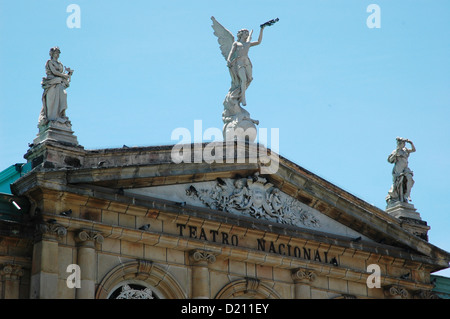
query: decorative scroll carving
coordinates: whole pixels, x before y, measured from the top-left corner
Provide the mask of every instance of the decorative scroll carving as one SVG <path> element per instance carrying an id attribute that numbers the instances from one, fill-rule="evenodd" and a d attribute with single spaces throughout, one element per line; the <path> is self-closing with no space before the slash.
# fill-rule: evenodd
<path id="1" fill-rule="evenodd" d="M 37 225 L 37 231 L 38 235 L 42 235 L 46 236 L 55 237 L 61 238 L 67 235 L 67 229 L 63 226 L 53 221 L 49 221 L 47 222 L 41 223 Z"/>
<path id="2" fill-rule="evenodd" d="M 210 252 L 199 250 L 195 250 L 190 253 L 190 257 L 196 262 L 206 261 L 206 262 L 210 263 L 214 263 L 216 260 L 216 256 L 210 253 Z"/>
<path id="3" fill-rule="evenodd" d="M 422 299 L 440 299 L 440 297 L 434 292 L 430 290 L 420 290 L 415 294 L 415 298 Z"/>
<path id="4" fill-rule="evenodd" d="M 399 296 L 402 298 L 408 298 L 409 294 L 407 290 L 404 288 L 396 286 L 390 286 L 385 289 L 385 295 L 390 296 Z"/>
<path id="5" fill-rule="evenodd" d="M 305 282 L 310 281 L 310 282 L 314 281 L 317 277 L 317 276 L 315 273 L 315 272 L 305 269 L 297 269 L 292 272 L 292 277 L 294 281 L 303 281 Z"/>
<path id="6" fill-rule="evenodd" d="M 83 241 L 81 242 L 89 241 L 93 241 L 101 244 L 102 242 L 103 244 L 104 238 L 100 232 L 83 230 L 78 233 L 78 240 Z"/>
<path id="7" fill-rule="evenodd" d="M 116 298 L 117 299 L 154 299 L 151 288 L 146 288 L 141 290 L 132 288 L 128 285 L 124 285 L 120 293 Z"/>
<path id="8" fill-rule="evenodd" d="M 7 278 L 15 278 L 23 276 L 24 272 L 22 268 L 22 266 L 14 264 L 5 264 L 2 266 L 0 266 L 0 274 L 1 276 L 5 276 Z"/>
<path id="9" fill-rule="evenodd" d="M 246 178 L 236 178 L 233 182 L 221 180 L 219 177 L 215 186 L 211 189 L 196 189 L 192 184 L 186 191 L 186 195 L 200 201 L 209 208 L 237 214 L 241 214 L 248 215 L 255 218 L 262 218 L 276 221 L 279 223 L 288 224 L 297 226 L 302 225 L 310 227 L 320 227 L 319 222 L 311 212 L 303 209 L 298 201 L 284 194 L 265 179 L 257 174 Z"/>

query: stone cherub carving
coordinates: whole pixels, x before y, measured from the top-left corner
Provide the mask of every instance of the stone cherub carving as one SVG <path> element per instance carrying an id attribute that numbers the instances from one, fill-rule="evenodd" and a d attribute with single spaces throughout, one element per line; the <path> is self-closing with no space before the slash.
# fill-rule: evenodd
<path id="1" fill-rule="evenodd" d="M 47 76 L 43 78 L 41 84 L 44 91 L 42 97 L 42 109 L 39 118 L 39 126 L 43 126 L 52 121 L 56 121 L 64 124 L 69 121 L 65 113 L 67 106 L 67 95 L 65 89 L 69 87 L 69 85 L 73 71 L 69 68 L 64 67 L 62 63 L 58 60 L 61 52 L 58 46 L 51 48 L 49 53 L 51 58 L 46 62 L 45 69 Z"/>
<path id="2" fill-rule="evenodd" d="M 386 198 L 388 206 L 391 206 L 397 202 L 402 202 L 406 203 L 411 200 L 410 195 L 412 187 L 414 183 L 413 177 L 413 173 L 408 166 L 408 160 L 409 154 L 416 151 L 416 148 L 411 140 L 397 137 L 397 147 L 388 157 L 388 162 L 394 164 L 392 172 L 393 179 L 393 183 Z M 411 144 L 411 149 L 406 148 L 406 143 Z"/>
<path id="3" fill-rule="evenodd" d="M 221 52 L 227 63 L 231 78 L 231 86 L 224 100 L 224 110 L 222 116 L 224 124 L 224 137 L 226 138 L 227 129 L 234 129 L 241 128 L 245 130 L 252 128 L 256 129 L 254 124 L 259 124 L 259 121 L 251 119 L 248 111 L 241 107 L 241 104 L 246 107 L 246 91 L 253 79 L 252 74 L 252 65 L 248 56 L 249 50 L 252 47 L 261 44 L 263 35 L 264 28 L 273 24 L 279 20 L 277 19 L 272 20 L 260 25 L 260 33 L 257 41 L 251 42 L 252 31 L 242 29 L 238 31 L 236 40 L 231 32 L 224 27 L 213 17 L 211 17 L 213 23 L 214 35 L 217 36 Z"/>

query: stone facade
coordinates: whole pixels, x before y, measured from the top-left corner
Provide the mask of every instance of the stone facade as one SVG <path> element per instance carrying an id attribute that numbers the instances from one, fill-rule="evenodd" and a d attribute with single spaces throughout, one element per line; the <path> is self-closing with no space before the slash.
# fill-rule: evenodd
<path id="1" fill-rule="evenodd" d="M 200 299 L 257 298 L 281 299 L 340 298 L 431 298 L 433 285 L 430 281 L 430 273 L 448 267 L 450 255 L 403 228 L 400 220 L 350 194 L 284 158 L 279 157 L 279 170 L 274 174 L 260 175 L 261 162 L 247 160 L 218 163 L 195 162 L 174 164 L 171 160 L 172 146 L 92 150 L 48 140 L 32 147 L 26 154 L 27 160 L 33 163 L 33 170 L 12 184 L 13 195 L 29 202 L 22 234 L 7 233 L 0 236 L 0 298 L 41 298 L 88 299 L 99 298 L 177 299 L 192 298 Z M 230 197 L 239 191 L 234 182 L 243 178 L 249 182 L 246 187 L 253 195 L 231 202 Z M 380 288 L 369 288 L 367 282 L 372 273 L 367 270 L 373 263 L 380 268 Z M 217 194 L 209 192 L 222 182 L 231 187 L 228 193 L 223 193 L 216 204 L 211 203 Z M 262 200 L 254 201 L 258 191 L 251 182 L 258 182 L 259 177 L 263 183 Z M 269 204 L 268 200 L 275 187 L 283 205 Z M 203 198 L 192 196 L 192 188 L 209 196 Z M 217 206 L 220 200 L 227 205 Z"/>

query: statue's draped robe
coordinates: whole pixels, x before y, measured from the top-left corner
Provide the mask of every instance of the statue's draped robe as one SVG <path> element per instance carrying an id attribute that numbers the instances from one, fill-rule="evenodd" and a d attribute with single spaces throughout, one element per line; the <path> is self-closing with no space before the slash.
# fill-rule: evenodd
<path id="1" fill-rule="evenodd" d="M 41 85 L 44 90 L 42 100 L 43 105 L 39 119 L 39 124 L 44 124 L 49 121 L 58 121 L 65 122 L 67 119 L 65 115 L 65 112 L 67 108 L 67 95 L 65 90 L 69 85 L 68 81 L 61 77 L 54 75 L 50 68 L 53 67 L 57 72 L 63 73 L 64 66 L 58 61 L 48 60 L 46 64 L 46 71 L 47 77 L 43 78 Z"/>
<path id="2" fill-rule="evenodd" d="M 407 202 L 407 197 L 410 190 L 408 187 L 407 182 L 408 178 L 414 184 L 412 177 L 414 173 L 409 169 L 408 164 L 408 160 L 409 154 L 408 150 L 404 149 L 399 149 L 401 150 L 396 150 L 391 153 L 388 158 L 388 162 L 394 163 L 392 174 L 393 178 L 393 183 L 391 188 L 388 193 L 388 200 L 392 200 L 396 201 Z"/>

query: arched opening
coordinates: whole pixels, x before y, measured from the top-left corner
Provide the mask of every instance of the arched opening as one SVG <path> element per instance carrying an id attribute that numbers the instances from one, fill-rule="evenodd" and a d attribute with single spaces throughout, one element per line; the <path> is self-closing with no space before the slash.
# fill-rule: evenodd
<path id="1" fill-rule="evenodd" d="M 246 278 L 231 282 L 222 288 L 218 293 L 215 298 L 218 299 L 281 299 L 280 295 L 274 290 L 265 284 L 260 282 L 260 280 L 253 278 Z"/>
<path id="2" fill-rule="evenodd" d="M 149 261 L 139 260 L 121 264 L 112 269 L 103 279 L 97 288 L 96 297 L 98 299 L 126 298 L 131 299 L 185 299 L 187 296 L 181 287 L 171 274 L 161 265 L 157 265 Z"/>
<path id="3" fill-rule="evenodd" d="M 155 292 L 155 288 L 149 286 L 143 282 L 132 283 L 128 282 L 121 282 L 119 286 L 111 291 L 107 298 L 110 299 L 160 299 L 158 295 L 159 294 Z"/>

